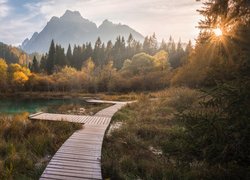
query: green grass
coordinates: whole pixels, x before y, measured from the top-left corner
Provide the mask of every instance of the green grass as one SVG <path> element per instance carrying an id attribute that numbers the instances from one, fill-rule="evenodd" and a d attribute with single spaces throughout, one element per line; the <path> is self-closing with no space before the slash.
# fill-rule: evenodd
<path id="1" fill-rule="evenodd" d="M 72 123 L 64 122 L 58 122 L 32 121 L 28 120 L 28 114 L 24 113 L 24 114 L 14 116 L 10 118 L 6 116 L 1 116 L 0 119 L 0 179 L 38 179 L 42 173 L 50 159 L 55 153 L 63 143 L 72 133 L 81 128 L 81 125 Z"/>

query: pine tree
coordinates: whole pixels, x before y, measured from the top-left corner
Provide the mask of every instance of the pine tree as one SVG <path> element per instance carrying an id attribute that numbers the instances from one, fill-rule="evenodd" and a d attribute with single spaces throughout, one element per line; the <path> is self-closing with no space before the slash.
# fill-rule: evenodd
<path id="1" fill-rule="evenodd" d="M 109 61 L 113 61 L 114 59 L 112 53 L 113 46 L 112 41 L 108 41 L 107 46 L 105 52 L 105 63 L 106 65 Z"/>
<path id="2" fill-rule="evenodd" d="M 250 130 L 250 80 L 249 76 L 250 68 L 250 58 L 249 54 L 250 42 L 250 4 L 248 0 L 210 0 L 205 3 L 203 8 L 200 12 L 204 17 L 199 25 L 201 32 L 198 39 L 200 40 L 194 50 L 196 54 L 202 54 L 203 56 L 209 52 L 209 60 L 217 62 L 216 66 L 209 66 L 210 71 L 207 76 L 216 83 L 212 90 L 208 90 L 209 97 L 205 101 L 200 103 L 201 105 L 198 111 L 194 111 L 189 112 L 182 117 L 182 120 L 185 124 L 186 144 L 190 144 L 193 152 L 194 158 L 198 158 L 202 163 L 209 164 L 207 171 L 215 177 L 220 177 L 236 179 L 248 179 L 249 173 L 249 146 L 250 138 L 249 134 Z M 212 30 L 219 27 L 223 32 L 220 38 L 216 37 Z M 217 63 L 221 58 L 224 61 Z M 202 49 L 202 53 L 197 51 Z M 225 52 L 223 48 L 227 48 Z M 229 74 L 225 73 L 229 70 Z"/>
<path id="3" fill-rule="evenodd" d="M 143 51 L 148 54 L 149 54 L 150 50 L 150 40 L 148 39 L 151 39 L 147 36 L 146 36 L 143 43 Z"/>
<path id="4" fill-rule="evenodd" d="M 157 52 L 158 48 L 158 42 L 156 36 L 156 35 L 154 32 L 153 34 L 150 38 L 150 54 L 153 55 Z"/>
<path id="5" fill-rule="evenodd" d="M 54 71 L 56 52 L 55 47 L 54 40 L 52 40 L 51 43 L 48 56 L 46 64 L 46 68 L 47 74 L 51 75 L 51 73 L 52 75 Z"/>
<path id="6" fill-rule="evenodd" d="M 67 62 L 71 67 L 72 65 L 72 53 L 71 46 L 69 43 L 66 55 L 67 61 Z"/>
<path id="7" fill-rule="evenodd" d="M 192 51 L 192 49 L 193 49 L 191 40 L 190 39 L 185 49 L 185 53 L 189 55 Z"/>
<path id="8" fill-rule="evenodd" d="M 74 46 L 72 59 L 73 67 L 74 67 L 78 70 L 81 70 L 83 64 L 82 49 L 80 46 Z"/>
<path id="9" fill-rule="evenodd" d="M 163 39 L 160 46 L 160 50 L 163 50 L 167 52 L 167 44 L 164 39 Z"/>
<path id="10" fill-rule="evenodd" d="M 47 53 L 46 55 L 42 55 L 40 62 L 40 71 L 46 71 L 47 57 Z"/>
<path id="11" fill-rule="evenodd" d="M 131 48 L 132 46 L 132 45 L 134 39 L 132 34 L 130 32 L 130 34 L 127 41 L 128 48 Z"/>
<path id="12" fill-rule="evenodd" d="M 97 40 L 95 43 L 94 51 L 93 54 L 93 58 L 94 62 L 97 66 L 101 66 L 102 65 L 101 58 L 101 52 L 102 42 L 99 36 Z"/>
<path id="13" fill-rule="evenodd" d="M 63 49 L 60 45 L 56 45 L 55 65 L 56 66 L 59 68 L 61 68 L 67 65 L 67 61 L 66 57 L 64 53 L 64 47 Z"/>
<path id="14" fill-rule="evenodd" d="M 126 47 L 125 49 L 126 43 L 124 37 L 118 36 L 116 39 L 116 41 L 113 48 L 113 54 L 112 52 L 114 59 L 114 67 L 118 69 L 122 68 L 124 60 L 125 60 L 126 54 Z"/>
<path id="15" fill-rule="evenodd" d="M 34 56 L 31 67 L 31 71 L 37 73 L 41 72 L 40 71 L 39 66 L 38 60 L 37 62 L 36 56 Z"/>
<path id="16" fill-rule="evenodd" d="M 85 63 L 88 59 L 93 57 L 93 49 L 91 43 L 86 43 L 86 46 L 85 51 L 83 55 L 83 59 Z"/>

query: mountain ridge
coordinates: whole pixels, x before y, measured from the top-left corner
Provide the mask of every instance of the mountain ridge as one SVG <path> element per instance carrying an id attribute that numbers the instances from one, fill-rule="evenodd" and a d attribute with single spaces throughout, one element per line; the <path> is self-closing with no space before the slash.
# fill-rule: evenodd
<path id="1" fill-rule="evenodd" d="M 22 43 L 21 48 L 25 51 L 29 53 L 37 52 L 42 53 L 48 52 L 49 46 L 52 39 L 54 39 L 55 43 L 62 45 L 62 47 L 67 48 L 68 44 L 75 45 L 81 45 L 84 43 L 91 42 L 93 45 L 99 36 L 104 43 L 110 40 L 114 42 L 118 36 L 124 36 L 125 39 L 127 39 L 130 33 L 133 35 L 136 40 L 142 41 L 145 38 L 141 34 L 127 25 L 117 24 L 112 22 L 107 19 L 104 20 L 100 26 L 98 26 L 93 22 L 89 20 L 82 17 L 79 11 L 74 11 L 66 10 L 66 12 L 60 17 L 53 16 L 47 23 L 41 32 L 35 32 L 30 39 L 26 38 Z"/>

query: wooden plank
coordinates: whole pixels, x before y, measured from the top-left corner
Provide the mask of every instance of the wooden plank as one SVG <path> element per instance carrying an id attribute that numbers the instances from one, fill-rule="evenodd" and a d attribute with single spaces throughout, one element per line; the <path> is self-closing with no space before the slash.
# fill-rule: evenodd
<path id="1" fill-rule="evenodd" d="M 71 139 L 86 140 L 93 141 L 91 140 L 95 141 L 99 141 L 102 139 L 99 137 L 92 136 L 90 137 L 86 135 L 84 136 L 78 135 L 73 135 L 72 134 Z"/>
<path id="2" fill-rule="evenodd" d="M 83 180 L 83 178 L 81 177 L 75 177 L 71 175 L 72 176 L 68 175 L 59 174 L 57 173 L 58 174 L 52 173 L 54 174 L 49 173 L 51 174 L 45 174 L 45 172 L 42 176 L 43 180 L 45 177 L 45 179 L 50 178 L 48 179 L 61 180 Z M 85 180 L 87 179 L 92 180 L 94 179 L 90 177 L 84 177 Z"/>
<path id="3" fill-rule="evenodd" d="M 86 169 L 93 169 L 95 171 L 100 171 L 101 169 L 101 168 L 100 164 L 96 164 L 94 167 L 93 164 L 89 163 L 82 163 L 78 164 L 80 163 L 66 162 L 66 163 L 62 161 L 58 161 L 56 162 L 52 162 L 46 167 L 53 166 L 65 166 L 73 168 Z"/>
<path id="4" fill-rule="evenodd" d="M 65 169 L 70 170 L 83 171 L 84 168 L 84 171 L 88 172 L 92 172 L 101 173 L 101 169 L 97 169 L 89 167 L 84 167 L 80 166 L 82 167 L 76 166 L 71 166 L 73 165 L 68 166 L 63 164 L 55 164 L 57 165 L 53 164 L 50 164 L 46 167 L 56 169 L 63 169 L 61 170 Z"/>
<path id="5" fill-rule="evenodd" d="M 96 159 L 95 160 L 83 159 L 77 159 L 69 157 L 64 157 L 66 156 L 62 157 L 58 156 L 54 156 L 52 160 L 51 161 L 53 160 L 58 161 L 63 161 L 67 162 L 80 163 L 78 164 L 85 163 L 100 164 L 100 161 Z"/>
<path id="6" fill-rule="evenodd" d="M 102 179 L 101 174 L 101 164 L 100 166 L 102 144 L 103 138 L 106 130 L 111 120 L 111 118 L 114 114 L 117 111 L 127 103 L 125 102 L 105 101 L 95 100 L 91 102 L 100 103 L 112 103 L 116 105 L 111 106 L 100 111 L 93 116 L 83 116 L 75 115 L 59 114 L 43 113 L 31 115 L 29 119 L 40 120 L 61 121 L 65 121 L 85 124 L 82 129 L 72 134 L 72 136 L 64 143 L 51 160 L 48 165 L 41 177 L 42 180 L 47 179 L 60 179 L 64 180 L 68 179 L 72 180 L 85 179 Z"/>
<path id="7" fill-rule="evenodd" d="M 59 153 L 59 151 L 56 153 L 69 154 L 80 155 L 81 157 L 81 155 L 94 157 L 99 158 L 101 157 L 101 154 L 99 153 L 94 153 L 86 151 L 80 151 L 82 152 L 76 151 L 72 151 L 74 150 L 70 151 L 60 151 Z"/>
<path id="8" fill-rule="evenodd" d="M 72 147 L 62 147 L 64 148 L 60 148 L 60 150 L 65 151 L 70 151 L 74 152 L 75 151 L 79 151 L 83 152 L 90 153 L 98 155 L 101 155 L 100 150 L 100 149 L 91 150 L 87 149 L 83 148 L 85 149 L 76 148 Z"/>
<path id="9" fill-rule="evenodd" d="M 85 155 L 81 154 L 83 155 L 76 154 L 62 153 L 59 152 L 58 154 L 58 152 L 54 155 L 57 157 L 63 157 L 61 158 L 65 157 L 73 159 L 86 160 L 91 160 L 98 161 L 101 159 L 97 156 L 93 156 Z"/>
<path id="10" fill-rule="evenodd" d="M 73 148 L 80 149 L 89 150 L 90 151 L 99 150 L 100 148 L 95 147 L 97 146 L 89 147 L 75 146 L 74 145 L 64 144 L 63 147 Z"/>
<path id="11" fill-rule="evenodd" d="M 86 159 L 95 159 L 99 160 L 101 156 L 92 154 L 88 154 L 77 152 L 66 152 L 60 151 L 62 152 L 57 152 L 56 155 L 58 157 L 62 156 L 64 157 L 68 157 L 66 156 L 70 157 L 74 157 L 76 158 L 80 156 L 81 158 Z"/>
<path id="12" fill-rule="evenodd" d="M 102 172 L 98 171 L 95 171 L 91 169 L 84 169 L 84 168 L 81 170 L 74 169 L 62 168 L 58 168 L 58 166 L 50 166 L 46 169 L 46 173 L 54 172 L 56 169 L 56 172 L 68 173 L 73 174 L 78 177 L 83 177 L 81 176 L 85 177 L 85 175 L 91 176 L 96 175 L 94 176 L 101 177 L 98 175 Z"/>
<path id="13" fill-rule="evenodd" d="M 78 140 L 70 139 L 70 142 L 73 143 L 80 143 L 84 145 L 92 145 L 99 146 L 97 145 L 101 146 L 102 144 L 102 142 L 96 141 L 92 141 L 82 140 Z"/>
<path id="14" fill-rule="evenodd" d="M 81 140 L 82 142 L 85 141 L 92 141 L 97 142 L 98 141 L 99 143 L 101 139 L 97 137 L 93 137 L 81 136 L 75 136 L 71 137 L 71 140 Z"/>
<path id="15" fill-rule="evenodd" d="M 61 163 L 69 165 L 80 166 L 84 167 L 85 166 L 89 167 L 96 168 L 96 169 L 101 167 L 100 162 L 96 163 L 95 161 L 94 163 L 91 161 L 73 161 L 70 159 L 63 159 L 58 158 L 54 159 L 50 162 L 53 164 L 59 164 Z"/>
<path id="16" fill-rule="evenodd" d="M 72 145 L 76 147 L 79 147 L 86 148 L 84 147 L 89 148 L 98 147 L 96 148 L 100 147 L 100 145 L 92 144 L 82 144 L 71 142 L 67 142 L 69 141 L 66 142 L 62 145 L 71 146 L 69 145 L 73 146 Z"/>
<path id="17" fill-rule="evenodd" d="M 79 137 L 73 137 L 69 139 L 71 140 L 69 141 L 74 142 L 78 142 L 83 144 L 86 143 L 90 143 L 103 144 L 99 141 L 101 140 L 97 138 L 86 139 L 88 138 L 81 137 L 83 138 Z"/>

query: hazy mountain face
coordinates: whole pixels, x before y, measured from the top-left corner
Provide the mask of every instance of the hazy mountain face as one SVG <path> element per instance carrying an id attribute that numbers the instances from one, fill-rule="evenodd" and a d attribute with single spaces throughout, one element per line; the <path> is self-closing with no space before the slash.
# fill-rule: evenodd
<path id="1" fill-rule="evenodd" d="M 130 33 L 133 35 L 136 40 L 143 41 L 143 36 L 128 26 L 126 25 L 114 24 L 106 19 L 99 27 L 94 23 L 88 20 L 83 18 L 79 12 L 75 11 L 71 11 L 67 10 L 64 15 L 59 18 L 57 17 L 52 17 L 51 19 L 40 33 L 35 32 L 31 38 L 32 39 L 25 39 L 22 44 L 22 49 L 29 53 L 35 52 L 44 53 L 48 51 L 50 44 L 52 39 L 54 39 L 55 43 L 60 44 L 65 48 L 67 48 L 69 44 L 74 45 L 74 44 L 78 45 L 82 45 L 83 43 L 90 42 L 94 44 L 99 35 L 101 39 L 105 43 L 110 40 L 114 42 L 118 35 L 123 36 L 127 39 Z"/>

